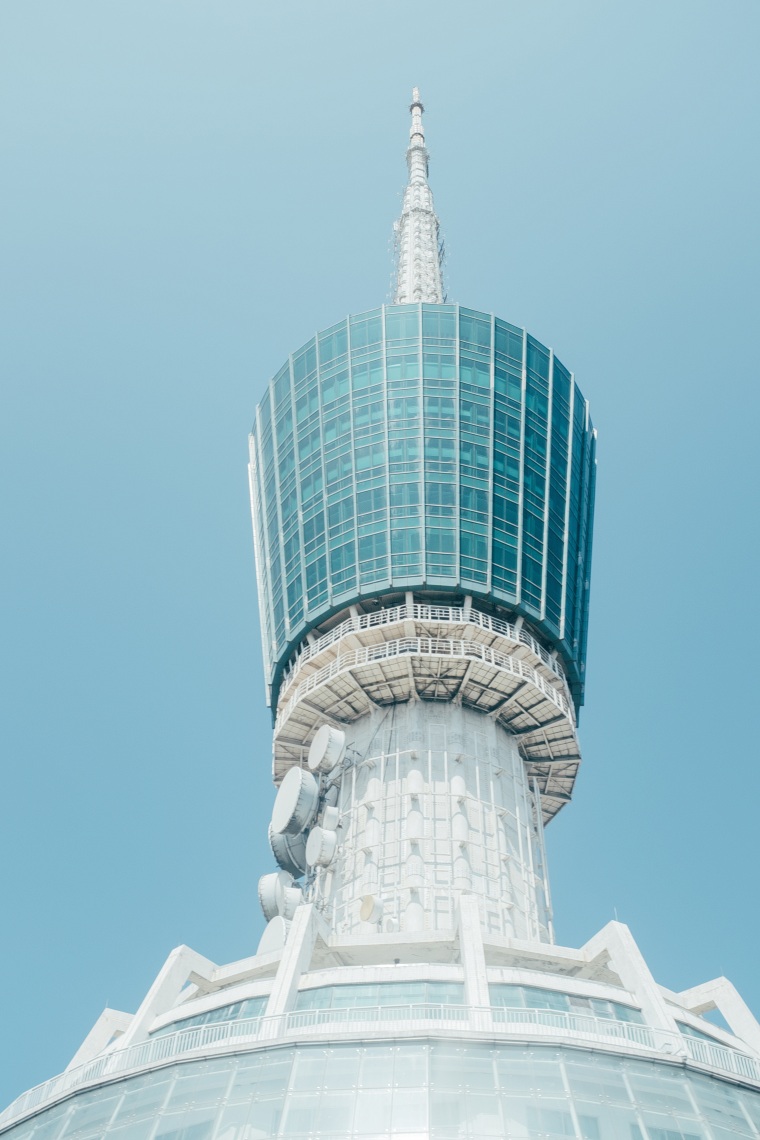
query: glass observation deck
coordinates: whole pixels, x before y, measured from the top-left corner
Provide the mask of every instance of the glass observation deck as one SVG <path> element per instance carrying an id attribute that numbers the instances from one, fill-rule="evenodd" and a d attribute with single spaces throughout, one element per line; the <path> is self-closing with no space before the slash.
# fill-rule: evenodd
<path id="1" fill-rule="evenodd" d="M 350 317 L 316 336 L 294 354 L 272 380 L 258 408 L 251 440 L 251 479 L 264 650 L 272 703 L 276 707 L 283 668 L 308 631 L 353 603 L 371 598 L 387 604 L 390 595 L 409 590 L 441 600 L 470 594 L 483 609 L 521 616 L 563 660 L 576 706 L 583 698 L 596 439 L 587 405 L 571 374 L 551 351 L 521 329 L 492 316 L 454 305 L 394 305 Z"/>

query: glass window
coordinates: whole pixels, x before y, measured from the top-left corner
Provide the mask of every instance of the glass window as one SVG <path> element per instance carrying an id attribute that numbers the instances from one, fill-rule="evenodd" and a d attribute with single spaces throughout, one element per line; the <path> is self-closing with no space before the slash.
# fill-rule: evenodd
<path id="1" fill-rule="evenodd" d="M 211 1140 L 302 1140 L 319 1137 L 335 1140 L 402 1135 L 415 1140 L 478 1140 L 493 1136 L 524 1140 L 724 1140 L 757 1135 L 748 1120 L 760 1121 L 760 1092 L 674 1064 L 591 1051 L 537 1044 L 526 1045 L 467 1041 L 374 1041 L 368 1036 L 359 1043 L 302 1044 L 174 1064 L 151 1074 L 128 1077 L 73 1095 L 63 1104 L 43 1111 L 3 1133 L 10 1140 L 114 1140 Z M 158 1087 L 163 1092 L 160 1100 L 149 1094 Z"/>
<path id="2" fill-rule="evenodd" d="M 491 334 L 491 319 L 483 314 L 470 310 L 460 308 L 460 342 L 476 349 L 483 353 L 490 354 Z"/>
<path id="3" fill-rule="evenodd" d="M 310 1009 L 318 1010 L 362 1008 L 383 1006 L 432 1005 L 464 1006 L 464 984 L 454 982 L 420 982 L 390 982 L 366 984 L 348 984 L 303 990 L 298 993 L 295 1006 L 295 1010 Z"/>
<path id="4" fill-rule="evenodd" d="M 464 384 L 486 388 L 490 387 L 490 364 L 486 361 L 461 354 L 460 359 L 460 380 Z"/>
<path id="5" fill-rule="evenodd" d="M 316 356 L 316 348 L 315 341 L 312 340 L 293 356 L 293 374 L 294 382 L 297 387 L 303 384 L 307 378 L 315 374 L 317 365 Z"/>
<path id="6" fill-rule="evenodd" d="M 456 336 L 456 322 L 455 315 L 456 311 L 454 307 L 438 306 L 434 307 L 422 305 L 422 334 L 424 338 L 438 340 L 449 339 L 454 340 Z"/>
<path id="7" fill-rule="evenodd" d="M 580 1013 L 587 1013 L 591 1016 L 643 1024 L 643 1018 L 640 1010 L 622 1003 L 601 999 L 587 997 L 538 987 L 513 984 L 491 984 L 490 991 L 492 1005 L 497 1008 L 549 1009 L 553 1010 Z"/>
<path id="8" fill-rule="evenodd" d="M 497 318 L 495 324 L 495 352 L 521 365 L 523 353 L 523 330 L 511 325 Z"/>
<path id="9" fill-rule="evenodd" d="M 419 311 L 416 305 L 395 305 L 391 308 L 386 308 L 386 341 L 417 339 L 419 335 Z"/>
<path id="10" fill-rule="evenodd" d="M 352 351 L 380 342 L 382 338 L 382 319 L 379 310 L 369 312 L 350 318 L 350 334 Z"/>
<path id="11" fill-rule="evenodd" d="M 167 1033 L 196 1026 L 254 1018 L 262 1014 L 268 1000 L 267 995 L 251 998 L 224 1006 L 190 1017 L 176 1020 L 154 1032 L 153 1036 Z"/>
<path id="12" fill-rule="evenodd" d="M 346 354 L 348 347 L 347 322 L 343 321 L 319 335 L 319 355 L 320 369 L 331 361 Z"/>

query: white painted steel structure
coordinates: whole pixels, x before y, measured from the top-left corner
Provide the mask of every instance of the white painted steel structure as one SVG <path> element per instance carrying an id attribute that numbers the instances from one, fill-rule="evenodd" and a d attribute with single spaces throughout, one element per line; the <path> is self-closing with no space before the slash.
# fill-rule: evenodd
<path id="1" fill-rule="evenodd" d="M 435 212 L 432 193 L 428 181 L 429 156 L 426 146 L 422 120 L 423 108 L 419 91 L 415 87 L 410 108 L 412 116 L 409 147 L 407 151 L 408 181 L 404 196 L 401 216 L 394 228 L 397 264 L 395 304 L 420 302 L 427 303 L 443 303 L 445 299 L 442 268 L 443 252 L 439 221 Z"/>

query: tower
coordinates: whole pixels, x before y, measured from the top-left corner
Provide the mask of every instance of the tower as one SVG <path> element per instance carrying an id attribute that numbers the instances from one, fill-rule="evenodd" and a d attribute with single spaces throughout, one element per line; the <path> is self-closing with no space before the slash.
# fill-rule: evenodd
<path id="1" fill-rule="evenodd" d="M 576 379 L 548 348 L 503 319 L 445 302 L 440 229 L 432 199 L 419 93 L 414 91 L 403 210 L 396 228 L 397 270 L 394 303 L 340 321 L 294 352 L 269 384 L 257 410 L 251 441 L 251 494 L 268 697 L 274 718 L 273 773 L 277 791 L 269 830 L 274 866 L 260 880 L 258 895 L 268 924 L 254 956 L 219 966 L 184 946 L 173 951 L 135 1015 L 106 1009 L 65 1072 L 23 1095 L 0 1116 L 0 1131 L 14 1140 L 262 1140 L 269 1137 L 391 1140 L 573 1137 L 577 1140 L 705 1140 L 760 1135 L 760 1028 L 730 983 L 722 978 L 677 994 L 657 985 L 626 926 L 612 922 L 578 950 L 555 943 L 542 829 L 570 799 L 580 759 L 576 719 L 583 698 L 595 466 L 595 433 Z M 729 1028 L 722 1031 L 701 1015 L 718 1008 Z"/>

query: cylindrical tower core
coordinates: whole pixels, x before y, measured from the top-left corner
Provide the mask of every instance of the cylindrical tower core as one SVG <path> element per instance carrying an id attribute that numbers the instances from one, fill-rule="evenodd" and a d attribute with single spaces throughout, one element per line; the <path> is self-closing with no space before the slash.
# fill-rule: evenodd
<path id="1" fill-rule="evenodd" d="M 463 891 L 478 896 L 483 928 L 494 934 L 538 941 L 551 940 L 551 925 L 546 888 L 539 805 L 515 739 L 489 717 L 461 706 L 415 701 L 376 710 L 349 726 L 343 771 L 333 778 L 339 787 L 339 850 L 330 865 L 316 870 L 312 896 L 336 933 L 382 932 L 413 929 L 452 930 L 456 924 L 457 899 Z"/>

